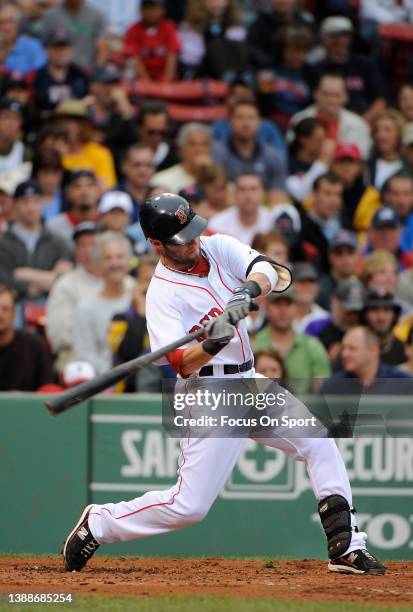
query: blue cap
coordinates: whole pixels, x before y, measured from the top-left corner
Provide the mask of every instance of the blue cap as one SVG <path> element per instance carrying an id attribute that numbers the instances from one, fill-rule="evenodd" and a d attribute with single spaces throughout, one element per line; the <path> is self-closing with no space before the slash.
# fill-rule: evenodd
<path id="1" fill-rule="evenodd" d="M 375 214 L 372 221 L 372 227 L 375 229 L 380 229 L 384 227 L 400 227 L 400 221 L 397 215 L 392 208 L 388 207 L 381 207 Z"/>
<path id="2" fill-rule="evenodd" d="M 20 198 L 41 195 L 42 194 L 39 184 L 34 180 L 29 180 L 19 184 L 16 188 L 14 195 L 15 199 Z"/>

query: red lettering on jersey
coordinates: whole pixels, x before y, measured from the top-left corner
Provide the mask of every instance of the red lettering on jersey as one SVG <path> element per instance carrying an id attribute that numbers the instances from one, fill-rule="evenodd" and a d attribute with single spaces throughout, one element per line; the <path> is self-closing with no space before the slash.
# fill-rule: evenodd
<path id="1" fill-rule="evenodd" d="M 190 334 L 197 331 L 207 323 L 211 318 L 215 318 L 221 315 L 223 313 L 222 312 L 219 308 L 213 307 L 208 313 L 201 318 L 198 325 L 194 325 L 189 331 Z M 208 338 L 204 335 L 201 336 L 197 338 L 197 342 L 201 342 Z"/>

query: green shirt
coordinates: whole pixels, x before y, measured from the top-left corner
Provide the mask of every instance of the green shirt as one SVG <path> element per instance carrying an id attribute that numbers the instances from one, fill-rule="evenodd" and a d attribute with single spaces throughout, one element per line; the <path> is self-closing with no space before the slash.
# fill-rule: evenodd
<path id="1" fill-rule="evenodd" d="M 287 356 L 284 359 L 288 379 L 291 383 L 290 388 L 297 394 L 305 394 L 311 392 L 312 381 L 316 378 L 324 378 L 329 377 L 331 373 L 331 369 L 327 352 L 321 342 L 316 338 L 303 333 L 296 332 Z M 255 351 L 271 349 L 278 349 L 270 335 L 270 328 L 267 326 L 255 335 L 254 344 Z"/>

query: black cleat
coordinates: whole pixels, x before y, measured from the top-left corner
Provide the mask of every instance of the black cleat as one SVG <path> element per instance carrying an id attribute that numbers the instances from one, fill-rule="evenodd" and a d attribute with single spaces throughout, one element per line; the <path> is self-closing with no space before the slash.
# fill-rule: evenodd
<path id="1" fill-rule="evenodd" d="M 99 545 L 91 533 L 88 522 L 89 513 L 92 505 L 89 505 L 84 508 L 79 520 L 65 541 L 62 552 L 63 556 L 64 566 L 67 571 L 79 571 L 83 568 L 99 547 Z"/>
<path id="2" fill-rule="evenodd" d="M 358 549 L 335 559 L 329 561 L 328 568 L 330 571 L 342 573 L 362 574 L 383 575 L 386 571 L 386 567 L 365 549 Z"/>

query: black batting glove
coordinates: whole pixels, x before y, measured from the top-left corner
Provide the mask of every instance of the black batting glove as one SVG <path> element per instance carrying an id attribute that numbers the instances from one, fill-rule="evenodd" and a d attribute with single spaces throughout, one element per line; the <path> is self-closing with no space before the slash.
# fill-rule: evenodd
<path id="1" fill-rule="evenodd" d="M 208 338 L 202 344 L 203 348 L 208 354 L 213 355 L 217 354 L 220 351 L 229 343 L 234 336 L 234 327 L 228 323 L 228 321 L 222 316 L 220 316 L 210 321 L 209 321 L 205 327 L 205 332 Z"/>
<path id="2" fill-rule="evenodd" d="M 249 281 L 240 287 L 235 289 L 233 295 L 228 302 L 224 311 L 224 315 L 231 325 L 237 325 L 239 321 L 247 317 L 250 311 L 257 310 L 259 309 L 258 305 L 254 302 L 253 298 L 259 296 L 261 292 L 260 286 L 254 281 Z"/>

